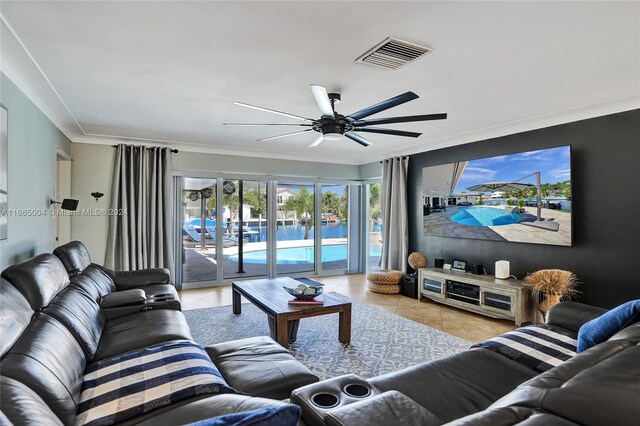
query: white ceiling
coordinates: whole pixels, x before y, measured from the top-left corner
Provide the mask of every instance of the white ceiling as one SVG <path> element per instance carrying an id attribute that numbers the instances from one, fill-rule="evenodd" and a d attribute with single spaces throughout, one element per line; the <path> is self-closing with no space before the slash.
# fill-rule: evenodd
<path id="1" fill-rule="evenodd" d="M 2 69 L 73 142 L 113 143 L 123 138 L 149 143 L 168 143 L 185 150 L 363 165 L 394 154 L 418 152 L 640 107 L 640 2 L 623 2 L 151 2 L 2 2 Z M 337 110 L 345 115 L 411 89 L 421 98 L 383 113 L 379 117 L 448 112 L 448 120 L 386 126 L 424 133 L 419 139 L 363 133 L 374 144 L 366 149 L 347 139 L 308 149 L 316 133 L 256 143 L 258 138 L 289 132 L 296 128 L 243 128 L 222 126 L 222 122 L 297 122 L 291 119 L 232 105 L 235 100 L 311 117 L 320 116 L 308 85 L 318 83 L 343 95 Z M 433 47 L 436 51 L 396 71 L 355 63 L 356 58 L 389 35 Z"/>

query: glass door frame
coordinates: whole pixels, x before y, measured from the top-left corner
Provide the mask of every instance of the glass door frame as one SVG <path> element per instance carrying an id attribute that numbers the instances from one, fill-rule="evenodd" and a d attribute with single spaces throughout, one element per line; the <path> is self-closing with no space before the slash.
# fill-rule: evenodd
<path id="1" fill-rule="evenodd" d="M 362 235 L 361 246 L 363 249 L 360 254 L 361 254 L 360 258 L 363 266 L 359 269 L 364 273 L 370 272 L 369 256 L 370 252 L 370 237 L 369 220 L 371 211 L 370 206 L 370 192 L 371 185 L 382 182 L 381 178 L 375 178 L 377 179 L 372 179 L 362 182 L 362 190 L 363 194 L 362 198 L 363 204 L 363 214 L 361 215 L 362 223 L 361 221 Z"/>
<path id="2" fill-rule="evenodd" d="M 228 285 L 233 281 L 278 277 L 276 265 L 277 245 L 276 237 L 277 211 L 277 192 L 278 182 L 314 184 L 314 204 L 316 211 L 315 215 L 318 228 L 314 229 L 314 248 L 315 266 L 313 271 L 291 274 L 286 274 L 292 278 L 360 273 L 365 271 L 368 255 L 368 233 L 366 232 L 368 220 L 368 198 L 367 185 L 374 181 L 344 180 L 249 174 L 240 174 L 188 171 L 173 171 L 176 206 L 175 234 L 176 240 L 175 247 L 176 281 L 181 281 L 183 260 L 182 231 L 183 212 L 181 198 L 185 178 L 217 179 L 216 192 L 217 203 L 222 203 L 224 193 L 222 182 L 226 180 L 238 180 L 265 181 L 267 190 L 267 261 L 266 276 L 259 276 L 224 279 L 223 262 L 219 262 L 215 279 L 206 281 L 181 283 L 183 289 Z M 347 268 L 322 270 L 322 232 L 316 229 L 321 229 L 322 193 L 322 185 L 347 185 L 349 193 L 347 200 L 348 221 L 347 228 Z M 216 247 L 223 247 L 223 210 L 216 205 Z M 354 200 L 358 201 L 359 207 L 354 209 Z M 221 250 L 219 256 L 223 255 Z M 352 257 L 357 253 L 356 258 Z"/>

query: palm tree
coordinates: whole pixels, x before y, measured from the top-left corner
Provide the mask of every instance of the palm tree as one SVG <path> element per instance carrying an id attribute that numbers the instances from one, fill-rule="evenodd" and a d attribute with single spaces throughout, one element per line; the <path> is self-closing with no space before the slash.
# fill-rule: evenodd
<path id="1" fill-rule="evenodd" d="M 379 220 L 381 217 L 381 183 L 370 184 L 370 215 L 373 220 Z"/>
<path id="2" fill-rule="evenodd" d="M 247 205 L 251 207 L 256 215 L 266 213 L 266 195 L 258 191 L 258 189 L 245 189 L 243 192 L 243 205 Z M 233 218 L 239 218 L 239 195 L 237 191 L 231 194 L 223 194 L 223 205 L 227 205 L 229 208 Z M 216 208 L 216 193 L 214 188 L 213 195 L 207 200 L 207 208 L 211 211 Z"/>
<path id="3" fill-rule="evenodd" d="M 334 214 L 339 217 L 340 217 L 341 200 L 336 193 L 327 191 L 322 193 L 322 205 L 323 211 L 327 211 L 329 213 Z"/>
<path id="4" fill-rule="evenodd" d="M 288 198 L 284 204 L 284 210 L 289 211 L 295 211 L 298 217 L 306 217 L 305 223 L 304 240 L 309 239 L 309 231 L 314 221 L 314 194 L 309 192 L 303 187 L 297 194 Z"/>

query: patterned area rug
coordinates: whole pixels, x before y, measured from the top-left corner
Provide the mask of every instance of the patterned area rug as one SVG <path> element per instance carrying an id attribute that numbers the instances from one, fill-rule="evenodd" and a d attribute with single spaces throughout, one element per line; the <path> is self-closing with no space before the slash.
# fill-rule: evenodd
<path id="1" fill-rule="evenodd" d="M 379 308 L 352 300 L 352 332 L 350 345 L 343 345 L 338 340 L 338 314 L 325 315 L 300 320 L 297 341 L 288 348 L 294 356 L 322 379 L 353 373 L 368 378 L 428 361 L 435 360 L 470 349 L 470 342 L 399 316 Z M 235 316 L 230 306 L 184 311 L 195 341 L 204 346 L 227 341 L 269 334 L 267 315 L 251 304 L 242 304 L 242 314 Z"/>

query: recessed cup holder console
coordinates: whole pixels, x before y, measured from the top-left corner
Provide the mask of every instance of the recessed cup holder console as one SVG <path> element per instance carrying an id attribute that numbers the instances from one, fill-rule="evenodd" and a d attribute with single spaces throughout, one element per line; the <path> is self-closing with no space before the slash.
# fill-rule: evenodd
<path id="1" fill-rule="evenodd" d="M 324 419 L 326 414 L 339 409 L 350 404 L 358 403 L 380 394 L 380 390 L 376 388 L 357 375 L 351 374 L 336 377 L 295 389 L 291 395 L 291 402 L 299 405 L 302 409 L 302 419 L 310 426 L 326 426 Z"/>
<path id="2" fill-rule="evenodd" d="M 339 402 L 339 398 L 332 394 L 323 392 L 315 394 L 311 397 L 311 402 L 316 406 L 323 409 L 327 409 L 332 408 L 337 406 Z"/>
<path id="3" fill-rule="evenodd" d="M 361 384 L 348 384 L 343 388 L 343 392 L 348 395 L 355 398 L 365 398 L 371 395 L 371 389 L 368 387 Z"/>

